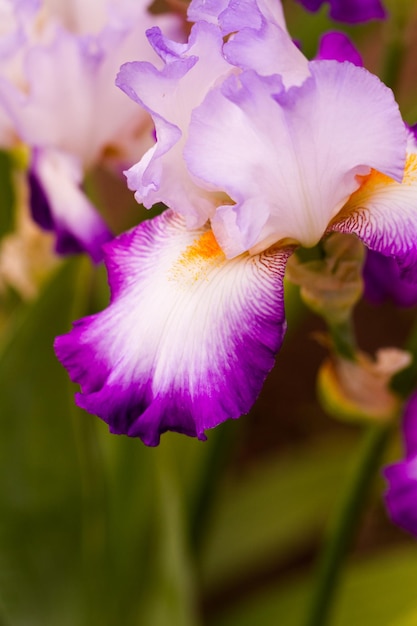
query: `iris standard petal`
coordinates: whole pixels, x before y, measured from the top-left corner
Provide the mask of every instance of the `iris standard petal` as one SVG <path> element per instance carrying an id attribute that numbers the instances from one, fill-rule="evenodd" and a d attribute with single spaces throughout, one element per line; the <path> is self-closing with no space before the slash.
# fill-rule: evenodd
<path id="1" fill-rule="evenodd" d="M 256 256 L 243 255 L 231 261 L 226 260 L 211 231 L 204 228 L 192 231 L 185 228 L 184 221 L 170 210 L 146 222 L 104 247 L 112 295 L 109 307 L 96 315 L 77 321 L 71 333 L 57 338 L 55 347 L 58 358 L 68 370 L 72 379 L 80 384 L 82 393 L 77 395 L 77 403 L 87 411 L 97 414 L 108 423 L 111 431 L 139 437 L 148 445 L 157 445 L 162 432 L 172 430 L 205 439 L 204 431 L 229 418 L 236 418 L 250 409 L 260 391 L 265 378 L 272 367 L 285 332 L 283 296 L 283 276 L 290 249 L 265 252 Z"/>
<path id="2" fill-rule="evenodd" d="M 251 69 L 264 76 L 280 73 L 284 86 L 300 85 L 309 76 L 308 61 L 292 40 L 280 18 L 273 15 L 269 9 L 270 2 L 261 3 L 254 0 L 245 0 L 245 2 L 231 2 L 227 10 L 223 14 L 223 21 L 229 25 L 226 31 L 233 33 L 224 46 L 224 55 L 229 62 L 243 70 Z"/>
<path id="3" fill-rule="evenodd" d="M 403 175 L 406 141 L 406 131 L 392 93 L 379 79 L 360 67 L 334 61 L 310 62 L 311 77 L 300 86 L 286 90 L 278 77 L 261 77 L 250 71 L 228 78 L 221 87 L 210 92 L 201 106 L 194 111 L 184 155 L 190 171 L 209 188 L 225 191 L 235 203 L 220 207 L 211 222 L 221 246 L 229 257 L 248 249 L 256 253 L 281 240 L 290 240 L 306 246 L 315 245 L 350 196 L 359 186 L 358 174 L 368 174 L 373 167 L 399 180 Z"/>
<path id="4" fill-rule="evenodd" d="M 136 199 L 148 208 L 158 202 L 163 202 L 186 218 L 188 227 L 198 227 L 204 224 L 217 203 L 207 191 L 196 185 L 186 167 L 182 154 L 184 143 L 187 137 L 191 111 L 202 102 L 207 92 L 220 77 L 229 73 L 233 68 L 224 59 L 222 53 L 223 42 L 219 28 L 204 22 L 194 25 L 187 44 L 176 44 L 163 37 L 159 29 L 151 29 L 147 35 L 166 65 L 160 70 L 148 63 L 134 62 L 123 65 L 116 80 L 117 85 L 151 114 L 155 123 L 157 143 L 144 157 L 141 161 L 126 172 L 129 188 L 134 191 Z"/>

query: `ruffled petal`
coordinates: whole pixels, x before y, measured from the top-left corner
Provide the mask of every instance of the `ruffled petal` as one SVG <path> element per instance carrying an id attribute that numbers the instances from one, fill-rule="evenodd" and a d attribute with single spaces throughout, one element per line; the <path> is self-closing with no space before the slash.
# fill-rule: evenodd
<path id="1" fill-rule="evenodd" d="M 261 26 L 260 15 L 262 15 L 270 22 L 275 24 L 286 31 L 286 25 L 282 5 L 280 0 L 192 0 L 188 8 L 187 14 L 190 21 L 197 22 L 202 20 L 219 26 L 225 36 L 247 27 L 257 29 Z"/>
<path id="2" fill-rule="evenodd" d="M 138 107 L 114 86 L 114 79 L 121 64 L 129 59 L 157 60 L 155 53 L 149 45 L 144 32 L 146 27 L 155 22 L 164 23 L 170 33 L 177 33 L 179 20 L 174 16 L 170 20 L 149 15 L 143 1 L 133 2 L 129 0 L 85 3 L 78 0 L 73 3 L 48 3 L 32 28 L 36 31 L 21 53 L 21 75 L 5 75 L 1 71 L 0 90 L 0 102 L 13 121 L 15 134 L 31 146 L 51 147 L 74 154 L 86 169 L 101 160 L 110 160 L 119 168 L 131 165 L 152 145 L 152 122 L 148 113 Z"/>
<path id="3" fill-rule="evenodd" d="M 330 17 L 335 20 L 350 23 L 359 23 L 374 19 L 383 19 L 387 16 L 381 0 L 298 0 L 307 10 L 316 11 L 327 1 L 330 3 Z"/>
<path id="4" fill-rule="evenodd" d="M 409 153 L 402 182 L 397 182 L 375 170 L 365 177 L 360 187 L 351 197 L 337 218 L 331 228 L 340 232 L 355 234 L 371 249 L 395 260 L 399 268 L 399 278 L 404 279 L 417 284 L 417 153 Z"/>
<path id="5" fill-rule="evenodd" d="M 279 77 L 261 77 L 250 71 L 228 78 L 221 87 L 210 92 L 201 106 L 194 111 L 187 144 L 184 153 L 189 169 L 208 188 L 226 192 L 234 202 L 220 207 L 212 219 L 212 225 L 221 246 L 230 257 L 249 249 L 256 253 L 281 240 L 290 240 L 306 246 L 315 245 L 325 232 L 329 223 L 360 184 L 356 175 L 369 173 L 372 167 L 400 180 L 403 174 L 406 139 L 405 129 L 391 91 L 370 73 L 349 63 L 338 63 L 334 61 L 318 61 L 310 63 L 311 76 L 300 86 L 285 90 Z"/>
<path id="6" fill-rule="evenodd" d="M 308 61 L 291 39 L 281 19 L 281 15 L 276 16 L 271 12 L 270 2 L 261 3 L 254 0 L 245 0 L 245 2 L 230 2 L 229 6 L 220 17 L 220 22 L 223 26 L 223 31 L 234 33 L 224 47 L 225 58 L 232 64 L 244 70 L 251 69 L 264 76 L 279 74 L 285 86 L 300 85 L 309 76 Z"/>
<path id="7" fill-rule="evenodd" d="M 104 247 L 112 295 L 109 307 L 102 312 L 75 322 L 73 331 L 56 339 L 56 353 L 74 381 L 81 385 L 82 393 L 77 395 L 77 403 L 83 408 L 99 416 L 108 423 L 111 431 L 141 438 L 147 445 L 157 445 L 162 432 L 172 430 L 205 439 L 204 431 L 229 418 L 236 418 L 250 410 L 272 365 L 285 333 L 283 298 L 283 276 L 290 249 L 271 251 L 252 257 L 247 254 L 228 262 L 208 228 L 191 231 L 186 229 L 182 218 L 167 210 L 161 216 L 146 222 Z"/>
<path id="8" fill-rule="evenodd" d="M 386 301 L 392 301 L 396 306 L 405 307 L 415 306 L 417 303 L 417 283 L 412 283 L 402 278 L 400 274 L 400 269 L 394 258 L 385 256 L 368 249 L 363 272 L 364 282 L 364 293 L 366 298 L 375 304 L 380 304 Z"/>
<path id="9" fill-rule="evenodd" d="M 229 73 L 233 68 L 224 59 L 222 53 L 223 41 L 219 29 L 205 22 L 194 25 L 188 44 L 178 44 L 165 39 L 158 28 L 148 30 L 148 36 L 153 46 L 165 64 L 161 71 L 149 63 L 134 62 L 123 65 L 115 83 L 134 100 L 151 113 L 155 124 L 157 139 L 156 147 L 152 148 L 139 163 L 126 172 L 129 188 L 134 191 L 137 201 L 149 208 L 158 202 L 163 202 L 185 217 L 188 227 L 198 227 L 204 224 L 218 202 L 207 191 L 196 185 L 186 168 L 182 154 L 192 110 L 201 103 L 207 92 L 219 78 Z"/>
<path id="10" fill-rule="evenodd" d="M 55 150 L 44 150 L 38 149 L 33 152 L 32 161 L 29 172 L 30 204 L 33 218 L 44 230 L 53 230 L 56 235 L 56 251 L 61 254 L 75 253 L 85 251 L 97 262 L 102 259 L 102 245 L 111 240 L 113 236 L 96 210 L 86 197 L 79 187 L 82 175 L 80 165 L 72 158 Z"/>

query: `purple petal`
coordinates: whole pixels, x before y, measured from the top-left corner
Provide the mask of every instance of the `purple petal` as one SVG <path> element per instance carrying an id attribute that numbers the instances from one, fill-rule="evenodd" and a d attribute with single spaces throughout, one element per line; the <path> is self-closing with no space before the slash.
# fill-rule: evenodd
<path id="1" fill-rule="evenodd" d="M 404 411 L 403 424 L 403 436 L 407 459 L 417 456 L 417 393 L 414 393 L 408 401 Z"/>
<path id="2" fill-rule="evenodd" d="M 413 138 L 416 143 L 417 141 L 417 124 L 412 125 L 414 126 L 408 126 L 408 130 L 410 131 Z"/>
<path id="3" fill-rule="evenodd" d="M 403 422 L 403 431 L 406 454 L 406 459 L 385 468 L 384 475 L 388 482 L 388 489 L 385 497 L 386 503 L 390 516 L 395 523 L 417 537 L 417 393 L 413 393 L 405 408 Z"/>
<path id="4" fill-rule="evenodd" d="M 37 149 L 33 151 L 32 160 L 28 175 L 30 194 L 30 205 L 33 218 L 43 229 L 56 231 L 56 251 L 60 254 L 68 254 L 86 251 L 96 263 L 102 259 L 102 245 L 112 239 L 111 233 L 96 210 L 86 197 L 79 187 L 81 180 L 81 170 L 75 160 L 64 154 L 57 151 Z"/>
<path id="5" fill-rule="evenodd" d="M 71 378 L 80 384 L 82 392 L 75 397 L 79 406 L 99 416 L 107 422 L 112 432 L 141 438 L 148 445 L 158 445 L 161 433 L 170 430 L 205 439 L 204 431 L 229 418 L 236 418 L 250 410 L 273 364 L 285 331 L 283 300 L 283 276 L 289 250 L 282 250 L 251 257 L 247 254 L 228 262 L 208 228 L 191 231 L 185 228 L 183 220 L 168 210 L 160 216 L 144 223 L 104 247 L 112 295 L 109 307 L 102 312 L 76 322 L 71 333 L 57 338 L 55 347 L 58 358 L 68 370 Z"/>
<path id="6" fill-rule="evenodd" d="M 311 11 L 316 11 L 327 1 L 330 3 L 330 17 L 337 21 L 352 23 L 359 23 L 374 19 L 384 19 L 386 16 L 386 12 L 380 0 L 296 0 L 300 3 L 307 9 Z"/>
<path id="7" fill-rule="evenodd" d="M 384 473 L 385 477 L 388 482 L 388 489 L 385 495 L 385 500 L 388 512 L 393 522 L 413 535 L 417 537 L 417 456 L 412 460 L 394 464 L 385 468 Z"/>
<path id="8" fill-rule="evenodd" d="M 334 31 L 321 35 L 318 52 L 315 58 L 317 60 L 333 59 L 339 61 L 339 62 L 348 61 L 359 67 L 363 67 L 363 62 L 361 56 L 349 38 L 345 33 Z"/>
<path id="9" fill-rule="evenodd" d="M 413 306 L 417 304 L 417 283 L 412 283 L 401 278 L 400 272 L 400 268 L 394 258 L 388 257 L 368 249 L 364 269 L 365 297 L 375 304 L 380 304 L 387 300 L 392 301 L 395 305 L 403 307 Z"/>

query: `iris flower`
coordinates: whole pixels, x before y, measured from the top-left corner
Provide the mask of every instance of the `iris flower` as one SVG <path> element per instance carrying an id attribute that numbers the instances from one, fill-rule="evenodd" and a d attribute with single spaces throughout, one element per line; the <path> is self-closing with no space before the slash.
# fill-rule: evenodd
<path id="1" fill-rule="evenodd" d="M 299 246 L 311 247 L 333 231 L 356 234 L 367 247 L 393 259 L 404 278 L 417 282 L 417 147 L 402 120 L 392 92 L 368 71 L 351 63 L 326 60 L 308 62 L 290 40 L 277 1 L 191 3 L 190 13 L 195 21 L 187 44 L 172 42 L 152 28 L 147 37 L 163 62 L 161 69 L 140 61 L 123 65 L 116 83 L 154 118 L 157 140 L 155 146 L 127 173 L 128 185 L 147 207 L 162 200 L 170 209 L 103 246 L 111 291 L 110 305 L 103 311 L 75 322 L 73 331 L 56 339 L 55 353 L 81 388 L 75 399 L 80 406 L 107 421 L 111 432 L 139 437 L 148 445 L 158 445 L 161 433 L 171 430 L 205 439 L 205 430 L 249 411 L 273 365 L 286 331 L 283 283 L 287 258 Z"/>
<path id="2" fill-rule="evenodd" d="M 32 212 L 35 219 L 45 229 L 54 231 L 57 237 L 56 250 L 61 253 L 87 251 L 95 261 L 101 259 L 101 245 L 112 238 L 112 234 L 81 188 L 85 175 L 99 163 L 105 163 L 119 171 L 137 160 L 153 144 L 152 125 L 149 115 L 131 102 L 114 86 L 114 77 L 121 63 L 139 55 L 144 59 L 158 60 L 147 44 L 145 31 L 155 20 L 147 11 L 148 0 L 129 0 L 101 2 L 80 2 L 24 0 L 20 3 L 4 0 L 3 7 L 9 18 L 0 34 L 0 139 L 3 148 L 9 148 L 13 137 L 26 144 L 31 150 L 29 173 Z M 157 18 L 173 34 L 180 33 L 179 22 L 175 16 Z"/>

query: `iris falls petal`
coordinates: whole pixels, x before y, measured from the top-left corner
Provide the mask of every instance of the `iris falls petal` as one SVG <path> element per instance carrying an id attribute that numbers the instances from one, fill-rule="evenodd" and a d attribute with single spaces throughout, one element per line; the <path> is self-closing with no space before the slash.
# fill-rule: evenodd
<path id="1" fill-rule="evenodd" d="M 283 296 L 283 276 L 290 249 L 270 250 L 254 257 L 246 253 L 232 260 L 226 260 L 210 229 L 187 230 L 182 218 L 170 210 L 144 223 L 105 246 L 105 255 L 112 295 L 109 307 L 98 314 L 79 320 L 69 334 L 57 338 L 55 348 L 58 357 L 83 392 L 76 395 L 79 406 L 98 415 L 109 424 L 111 432 L 139 437 L 148 445 L 158 445 L 161 432 L 172 430 L 205 439 L 204 431 L 229 418 L 236 418 L 250 409 L 260 391 L 265 378 L 272 367 L 285 332 Z"/>
<path id="2" fill-rule="evenodd" d="M 352 195 L 333 225 L 332 229 L 347 233 L 354 233 L 372 250 L 394 259 L 399 267 L 399 277 L 408 279 L 412 282 L 417 282 L 417 153 L 409 152 L 402 182 L 398 182 L 374 170 L 368 176 L 364 177 L 361 185 L 357 191 Z"/>

